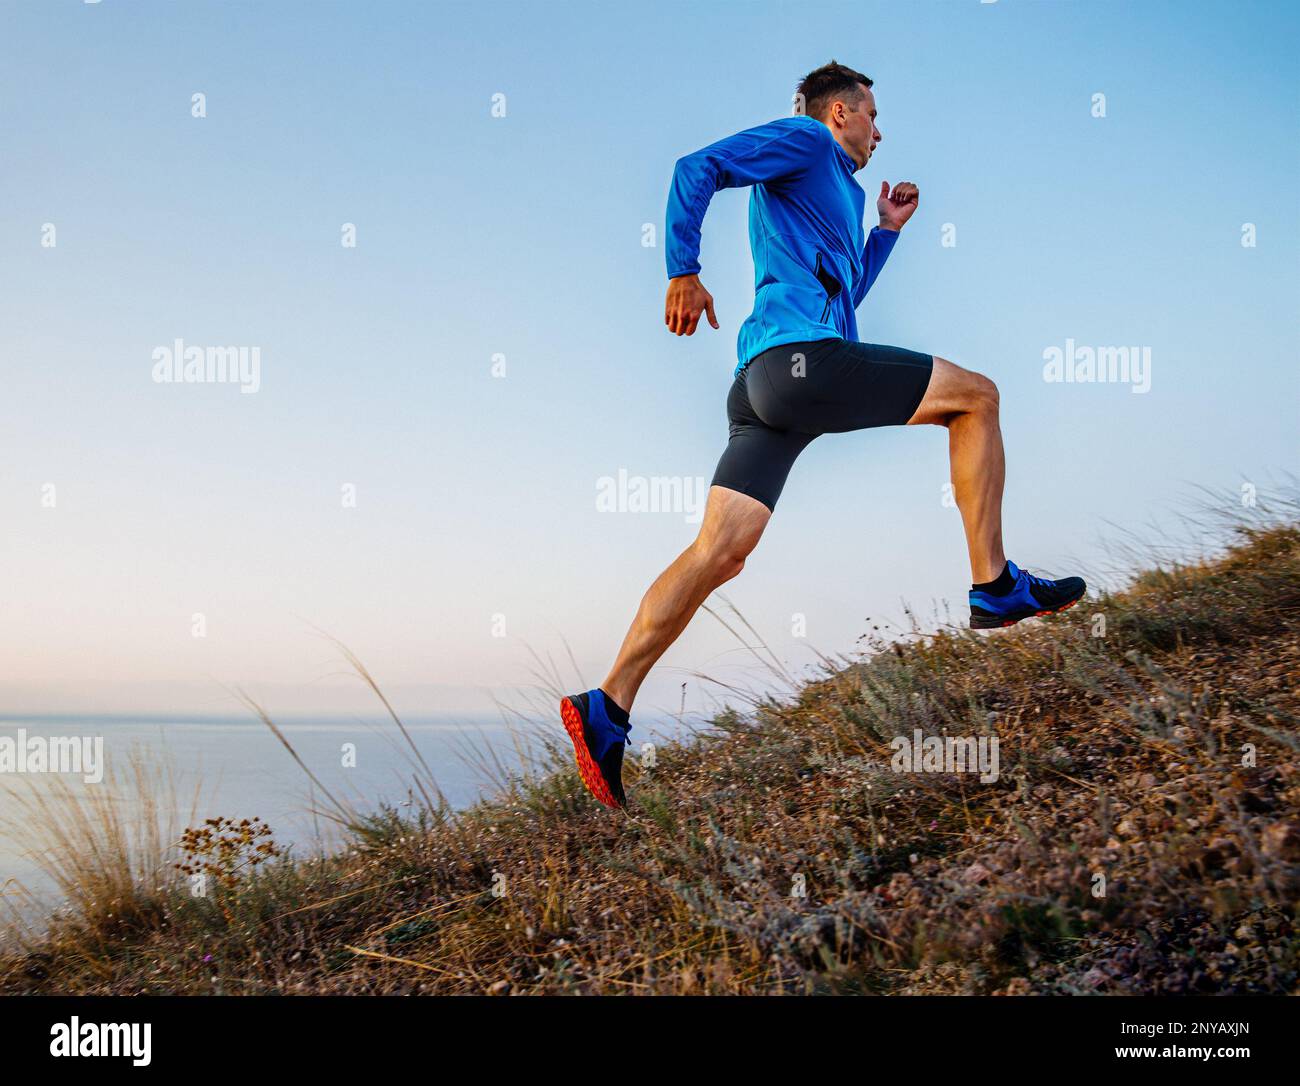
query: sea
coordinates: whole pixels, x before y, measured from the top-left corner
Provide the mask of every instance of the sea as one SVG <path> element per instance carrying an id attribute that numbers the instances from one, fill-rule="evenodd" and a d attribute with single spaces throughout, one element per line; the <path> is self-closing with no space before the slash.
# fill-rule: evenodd
<path id="1" fill-rule="evenodd" d="M 403 718 L 407 739 L 392 720 L 320 717 L 276 719 L 275 724 L 294 752 L 258 717 L 177 717 L 51 716 L 0 717 L 0 894 L 10 902 L 27 902 L 24 911 L 57 903 L 57 886 L 44 869 L 58 848 L 41 829 L 79 804 L 108 802 L 128 826 L 145 817 L 135 776 L 139 768 L 159 808 L 153 817 L 168 838 L 208 818 L 261 819 L 278 847 L 298 856 L 334 851 L 345 838 L 329 814 L 337 801 L 365 814 L 387 804 L 404 811 L 419 799 L 418 781 L 435 780 L 447 802 L 460 809 L 497 789 L 502 776 L 522 769 L 521 753 L 536 748 L 527 728 L 493 715 L 455 715 Z M 59 747 L 71 772 L 54 772 Z M 75 748 L 79 762 L 67 756 Z"/>

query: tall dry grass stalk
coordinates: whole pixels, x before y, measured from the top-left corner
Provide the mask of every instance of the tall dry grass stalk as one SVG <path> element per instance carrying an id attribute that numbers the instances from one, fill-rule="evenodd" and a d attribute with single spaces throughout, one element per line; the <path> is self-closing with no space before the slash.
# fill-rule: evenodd
<path id="1" fill-rule="evenodd" d="M 182 817 L 172 759 L 137 747 L 130 749 L 123 765 L 109 765 L 100 784 L 88 784 L 56 775 L 7 783 L 0 789 L 6 801 L 0 812 L 0 834 L 25 855 L 63 900 L 54 917 L 86 932 L 108 936 L 147 926 L 161 914 L 161 898 L 175 878 L 172 868 Z M 49 907 L 36 919 L 32 910 L 41 903 L 42 894 L 22 886 L 19 893 L 4 898 L 10 914 L 10 936 L 25 941 L 43 932 Z M 192 822 L 200 800 L 197 781 L 189 813 Z"/>

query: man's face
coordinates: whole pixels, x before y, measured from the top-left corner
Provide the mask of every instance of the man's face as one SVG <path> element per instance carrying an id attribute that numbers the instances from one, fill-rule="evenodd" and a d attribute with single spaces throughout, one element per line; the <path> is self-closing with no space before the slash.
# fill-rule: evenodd
<path id="1" fill-rule="evenodd" d="M 865 166 L 876 146 L 883 138 L 876 125 L 877 110 L 874 95 L 870 89 L 863 87 L 861 98 L 855 108 L 844 102 L 835 102 L 831 108 L 832 129 L 838 128 L 839 142 L 858 164 L 859 168 Z"/>

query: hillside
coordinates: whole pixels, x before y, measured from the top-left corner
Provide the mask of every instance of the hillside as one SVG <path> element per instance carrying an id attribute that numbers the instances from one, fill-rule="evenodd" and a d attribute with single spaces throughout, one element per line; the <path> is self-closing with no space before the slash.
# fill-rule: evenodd
<path id="1" fill-rule="evenodd" d="M 270 857 L 194 899 L 174 876 L 115 883 L 112 899 L 88 893 L 49 933 L 0 961 L 0 991 L 111 993 L 623 993 L 1095 993 L 1296 992 L 1300 983 L 1300 770 L 1300 526 L 1243 531 L 1226 556 L 1201 565 L 1142 573 L 1125 591 L 1085 602 L 1063 615 L 981 637 L 959 630 L 892 646 L 749 714 L 727 713 L 693 741 L 660 747 L 653 770 L 628 766 L 628 813 L 599 809 L 565 762 L 457 815 L 433 801 L 370 819 L 357 827 L 355 852 L 314 864 Z M 922 733 L 998 737 L 1001 776 L 985 784 L 972 774 L 893 771 L 890 739 Z"/>

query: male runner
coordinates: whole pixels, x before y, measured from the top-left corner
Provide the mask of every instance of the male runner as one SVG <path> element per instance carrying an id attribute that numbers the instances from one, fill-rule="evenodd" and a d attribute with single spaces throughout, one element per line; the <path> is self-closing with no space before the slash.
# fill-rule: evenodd
<path id="1" fill-rule="evenodd" d="M 972 629 L 995 628 L 1066 609 L 1087 589 L 1078 576 L 1056 581 L 1031 576 L 1006 559 L 1000 534 L 1005 459 L 999 425 L 999 393 L 992 380 L 937 356 L 857 341 L 856 312 L 920 201 L 916 184 L 882 182 L 877 203 L 880 224 L 863 238 L 864 191 L 854 179 L 881 140 L 871 78 L 835 62 L 811 72 L 797 87 L 803 112 L 736 134 L 677 161 L 667 208 L 667 326 L 675 335 L 693 335 L 703 312 L 716 330 L 713 298 L 700 282 L 698 257 L 702 220 L 716 190 L 752 185 L 748 226 L 755 269 L 755 305 L 738 334 L 738 364 L 727 402 L 731 436 L 714 475 L 698 537 L 649 588 L 603 686 L 562 700 L 560 715 L 573 742 L 582 781 L 600 802 L 616 808 L 626 804 L 620 774 L 633 701 L 644 678 L 712 591 L 739 573 L 763 533 L 797 455 L 817 436 L 880 426 L 933 424 L 948 428 L 953 493 L 963 520 L 973 579 L 969 597 Z"/>

